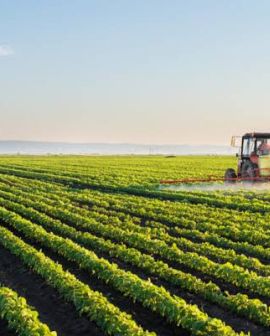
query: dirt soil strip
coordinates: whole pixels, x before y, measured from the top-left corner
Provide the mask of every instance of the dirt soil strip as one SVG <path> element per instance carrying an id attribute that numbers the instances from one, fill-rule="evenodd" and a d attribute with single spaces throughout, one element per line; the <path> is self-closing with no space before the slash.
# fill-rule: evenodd
<path id="1" fill-rule="evenodd" d="M 2 247 L 0 245 L 0 279 L 1 283 L 16 291 L 19 295 L 25 297 L 28 303 L 34 307 L 39 313 L 40 320 L 44 323 L 48 324 L 51 330 L 55 330 L 59 336 L 87 336 L 91 335 L 96 336 L 100 336 L 105 335 L 94 323 L 83 317 L 80 317 L 73 305 L 65 302 L 64 299 L 61 299 L 56 290 L 46 284 L 42 278 L 24 267 L 20 260 Z M 0 324 L 0 329 L 2 332 L 2 325 Z M 8 336 L 9 334 L 2 333 L 3 335 Z"/>
<path id="2" fill-rule="evenodd" d="M 6 321 L 1 319 L 0 320 L 0 336 L 15 336 L 16 334 L 16 333 L 11 331 L 11 330 L 8 329 L 8 325 Z"/>

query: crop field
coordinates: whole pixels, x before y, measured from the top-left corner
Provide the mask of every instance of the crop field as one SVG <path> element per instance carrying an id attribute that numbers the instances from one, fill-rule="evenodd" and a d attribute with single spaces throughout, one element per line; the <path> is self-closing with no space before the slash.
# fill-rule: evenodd
<path id="1" fill-rule="evenodd" d="M 192 177 L 223 176 L 226 168 L 236 167 L 236 159 L 232 157 L 207 156 L 203 157 L 121 156 L 1 156 L 0 164 L 0 335 L 24 335 L 99 336 L 103 335 L 216 336 L 250 335 L 255 336 L 270 336 L 270 191 L 251 188 L 230 190 L 222 187 L 212 190 L 196 188 L 164 189 L 159 187 L 159 180 Z"/>

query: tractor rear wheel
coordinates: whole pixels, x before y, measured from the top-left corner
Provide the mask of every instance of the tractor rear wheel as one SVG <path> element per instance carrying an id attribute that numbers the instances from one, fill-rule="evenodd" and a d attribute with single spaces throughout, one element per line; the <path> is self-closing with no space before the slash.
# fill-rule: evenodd
<path id="1" fill-rule="evenodd" d="M 255 179 L 257 175 L 257 172 L 258 166 L 250 161 L 246 161 L 242 166 L 241 173 L 241 177 L 243 178 L 243 182 L 247 183 L 251 183 L 251 184 L 255 182 Z"/>
<path id="2" fill-rule="evenodd" d="M 237 181 L 235 180 L 233 180 L 237 178 L 237 176 L 235 170 L 231 168 L 230 168 L 226 170 L 225 175 L 225 183 L 228 184 L 233 184 Z"/>

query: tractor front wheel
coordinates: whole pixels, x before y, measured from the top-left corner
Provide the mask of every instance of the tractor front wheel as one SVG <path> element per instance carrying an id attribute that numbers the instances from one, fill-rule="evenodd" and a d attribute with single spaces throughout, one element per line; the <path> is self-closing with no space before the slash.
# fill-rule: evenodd
<path id="1" fill-rule="evenodd" d="M 237 181 L 235 180 L 237 177 L 235 170 L 231 168 L 230 168 L 226 170 L 225 175 L 225 183 L 228 184 L 233 184 Z"/>

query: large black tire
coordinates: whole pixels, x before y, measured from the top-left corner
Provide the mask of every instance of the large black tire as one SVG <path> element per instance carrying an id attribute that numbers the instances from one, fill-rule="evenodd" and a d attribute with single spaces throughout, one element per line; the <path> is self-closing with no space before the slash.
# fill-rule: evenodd
<path id="1" fill-rule="evenodd" d="M 243 180 L 244 183 L 252 184 L 257 181 L 255 179 L 257 175 L 257 172 L 258 166 L 250 161 L 247 161 L 243 163 L 241 170 L 241 176 Z"/>
<path id="2" fill-rule="evenodd" d="M 231 168 L 230 168 L 226 170 L 224 178 L 225 178 L 225 184 L 232 184 L 236 183 L 236 180 L 231 180 L 237 178 L 237 176 L 235 170 Z"/>

